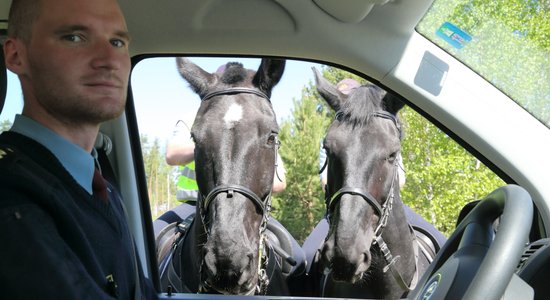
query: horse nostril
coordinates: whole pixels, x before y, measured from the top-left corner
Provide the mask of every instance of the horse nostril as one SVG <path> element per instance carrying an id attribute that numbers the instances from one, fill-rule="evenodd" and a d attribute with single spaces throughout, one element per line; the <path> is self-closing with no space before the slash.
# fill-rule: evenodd
<path id="1" fill-rule="evenodd" d="M 355 274 L 356 276 L 360 275 L 368 270 L 370 266 L 371 262 L 371 253 L 369 252 L 365 252 L 361 255 Z"/>
<path id="2" fill-rule="evenodd" d="M 363 255 L 363 262 L 368 263 L 370 263 L 371 257 L 371 253 L 369 252 L 364 252 Z"/>
<path id="3" fill-rule="evenodd" d="M 215 256 L 213 252 L 207 247 L 205 247 L 204 250 L 204 264 L 205 264 L 207 268 L 205 269 L 208 271 L 212 274 L 216 274 L 216 269 Z"/>

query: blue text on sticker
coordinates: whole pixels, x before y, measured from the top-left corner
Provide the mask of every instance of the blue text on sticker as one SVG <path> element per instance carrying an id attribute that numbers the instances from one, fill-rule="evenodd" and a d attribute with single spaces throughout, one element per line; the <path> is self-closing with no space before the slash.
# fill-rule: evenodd
<path id="1" fill-rule="evenodd" d="M 457 49 L 461 49 L 463 47 L 472 39 L 470 35 L 465 32 L 451 23 L 445 21 L 439 28 L 436 32 L 436 35 L 442 38 L 447 42 Z"/>

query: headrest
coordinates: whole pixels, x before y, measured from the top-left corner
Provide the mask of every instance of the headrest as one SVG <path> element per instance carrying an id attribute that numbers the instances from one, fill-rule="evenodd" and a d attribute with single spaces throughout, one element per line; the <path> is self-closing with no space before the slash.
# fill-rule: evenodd
<path id="1" fill-rule="evenodd" d="M 1 113 L 4 106 L 6 94 L 7 92 L 7 72 L 5 64 L 3 48 L 0 51 L 0 113 Z"/>

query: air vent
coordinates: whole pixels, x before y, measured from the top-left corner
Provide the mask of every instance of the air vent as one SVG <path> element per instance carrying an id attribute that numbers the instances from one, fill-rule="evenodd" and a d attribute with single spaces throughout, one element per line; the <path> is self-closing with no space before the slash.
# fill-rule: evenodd
<path id="1" fill-rule="evenodd" d="M 526 247 L 523 253 L 516 269 L 516 271 L 520 271 L 528 260 L 538 251 L 543 248 L 547 247 L 550 243 L 550 239 L 541 239 L 530 244 Z"/>

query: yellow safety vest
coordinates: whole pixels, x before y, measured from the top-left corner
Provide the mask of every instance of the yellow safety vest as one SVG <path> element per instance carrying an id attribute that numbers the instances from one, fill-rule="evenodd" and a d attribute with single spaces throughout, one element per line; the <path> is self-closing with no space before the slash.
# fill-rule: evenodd
<path id="1" fill-rule="evenodd" d="M 183 202 L 196 202 L 198 195 L 198 186 L 196 181 L 195 168 L 195 162 L 193 161 L 183 166 L 179 166 L 179 174 L 177 184 L 177 188 L 176 197 L 178 201 Z"/>

